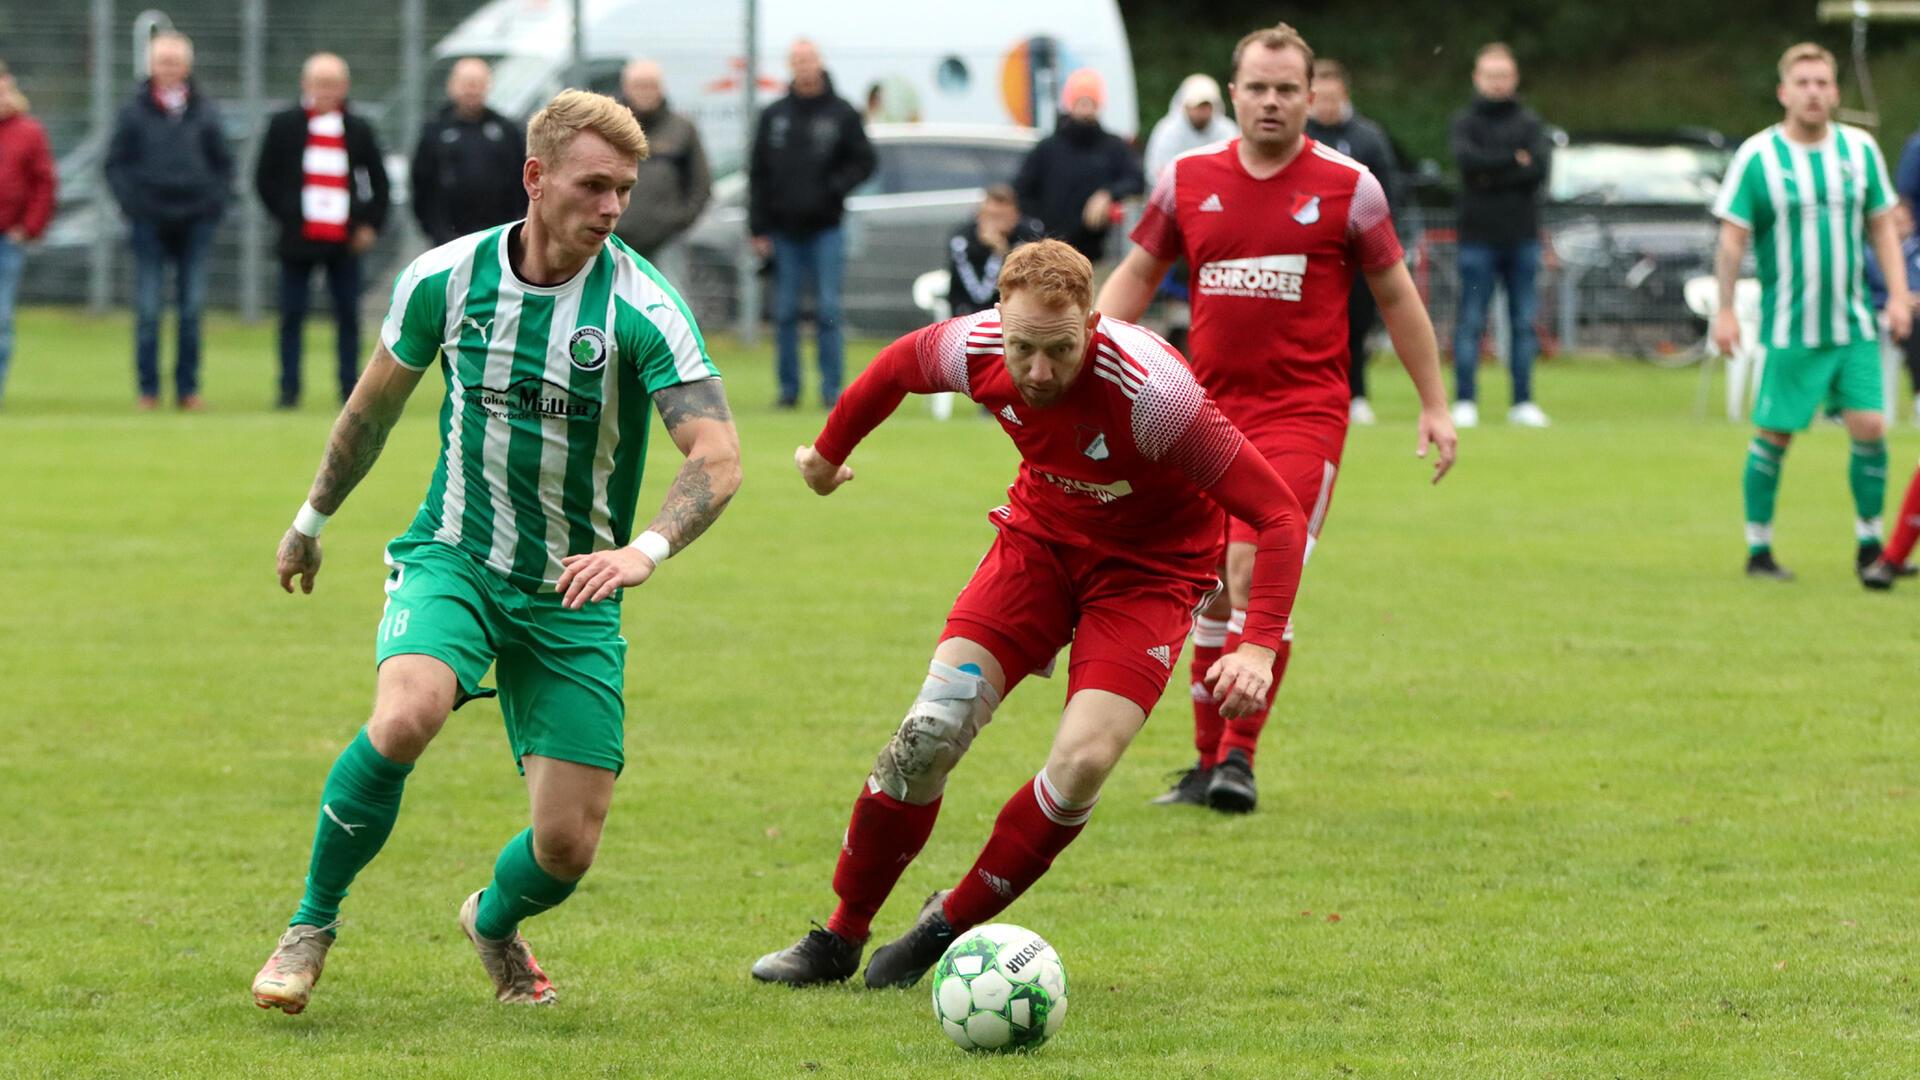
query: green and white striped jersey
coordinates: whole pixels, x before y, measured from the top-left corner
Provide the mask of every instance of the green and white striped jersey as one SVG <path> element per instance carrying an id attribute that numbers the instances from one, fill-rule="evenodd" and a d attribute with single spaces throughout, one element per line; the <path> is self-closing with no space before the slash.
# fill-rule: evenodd
<path id="1" fill-rule="evenodd" d="M 1877 324 L 1864 280 L 1865 218 L 1893 209 L 1895 200 L 1884 157 L 1870 135 L 1861 129 L 1835 123 L 1822 143 L 1810 146 L 1791 141 L 1777 124 L 1745 140 L 1733 158 L 1714 208 L 1716 216 L 1751 230 L 1762 293 L 1760 341 L 1771 348 L 1828 347 L 1877 338 Z"/>
<path id="2" fill-rule="evenodd" d="M 471 234 L 419 256 L 399 275 L 380 339 L 402 365 L 424 371 L 439 355 L 447 392 L 438 417 L 442 447 L 425 500 L 403 539 L 453 544 L 527 591 L 551 590 L 561 572 L 563 556 L 612 548 L 629 542 L 647 447 L 652 393 L 673 385 L 718 377 L 695 322 L 678 293 L 638 254 L 614 237 L 571 281 L 544 288 L 519 281 L 508 258 L 508 232 L 517 224 Z"/>

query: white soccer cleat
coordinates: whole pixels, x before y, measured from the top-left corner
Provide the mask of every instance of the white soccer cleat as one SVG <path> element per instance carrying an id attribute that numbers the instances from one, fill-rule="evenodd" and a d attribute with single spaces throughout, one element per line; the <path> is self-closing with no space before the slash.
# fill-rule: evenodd
<path id="1" fill-rule="evenodd" d="M 476 949 L 483 965 L 495 987 L 497 1000 L 502 1003 L 542 1005 L 554 1003 L 557 996 L 554 986 L 535 959 L 527 942 L 517 930 L 506 940 L 489 939 L 478 933 L 476 925 L 478 905 L 484 889 L 469 895 L 459 913 L 459 924 Z"/>
<path id="2" fill-rule="evenodd" d="M 1478 427 L 1479 415 L 1475 401 L 1456 401 L 1451 410 L 1452 423 L 1456 429 L 1465 429 Z"/>
<path id="3" fill-rule="evenodd" d="M 1377 417 L 1366 397 L 1354 397 L 1350 403 L 1350 420 L 1351 424 L 1366 426 L 1376 424 Z"/>
<path id="4" fill-rule="evenodd" d="M 1531 428 L 1546 428 L 1552 425 L 1549 418 L 1535 402 L 1528 401 L 1513 406 L 1508 412 L 1508 421 L 1510 425 Z"/>
<path id="5" fill-rule="evenodd" d="M 299 1014 L 307 1006 L 313 988 L 321 976 L 328 951 L 335 940 L 333 932 L 341 923 L 337 920 L 325 926 L 296 925 L 289 928 L 279 939 L 274 951 L 254 978 L 251 989 L 256 1005 L 263 1009 L 278 1008 L 290 1015 Z"/>

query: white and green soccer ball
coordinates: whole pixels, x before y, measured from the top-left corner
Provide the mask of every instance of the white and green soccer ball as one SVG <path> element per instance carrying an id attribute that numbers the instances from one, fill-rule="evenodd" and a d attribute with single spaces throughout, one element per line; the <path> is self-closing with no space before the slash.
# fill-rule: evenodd
<path id="1" fill-rule="evenodd" d="M 1066 972 L 1057 952 L 1046 940 L 1029 930 L 1009 924 L 987 924 L 968 931 L 953 942 L 933 970 L 932 998 L 935 1014 L 947 1036 L 966 1050 L 1006 1051 L 1035 1049 L 1058 1032 L 1068 1005 Z"/>

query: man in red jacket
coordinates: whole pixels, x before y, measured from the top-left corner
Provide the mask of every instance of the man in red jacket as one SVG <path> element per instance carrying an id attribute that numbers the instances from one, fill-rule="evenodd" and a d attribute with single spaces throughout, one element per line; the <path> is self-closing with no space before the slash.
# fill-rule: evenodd
<path id="1" fill-rule="evenodd" d="M 864 979 L 869 988 L 912 986 L 968 928 L 990 921 L 1040 878 L 1088 821 L 1104 782 L 1162 694 L 1197 609 L 1219 586 L 1215 573 L 1226 510 L 1247 523 L 1256 546 L 1243 643 L 1205 675 L 1209 689 L 1229 717 L 1263 706 L 1297 586 L 1305 541 L 1304 513 L 1285 482 L 1208 398 L 1181 357 L 1150 331 L 1094 312 L 1091 264 L 1064 241 L 1046 239 L 1014 249 L 1001 265 L 999 305 L 904 336 L 883 351 L 842 396 L 814 445 L 798 448 L 795 461 L 810 489 L 827 496 L 854 477 L 847 462 L 856 445 L 913 393 L 956 392 L 989 408 L 1023 460 L 1007 504 L 987 514 L 999 534 L 951 609 L 922 689 L 860 788 L 831 883 L 839 903 L 825 925 L 752 965 L 755 979 L 798 986 L 841 981 L 855 972 L 877 911 L 932 832 L 948 775 L 1001 700 L 1030 674 L 1048 675 L 1070 640 L 1065 711 L 1046 765 L 1015 787 L 974 866 L 951 887 L 931 896 L 906 935 L 874 952 Z"/>
<path id="2" fill-rule="evenodd" d="M 12 352 L 14 311 L 17 288 L 22 275 L 26 244 L 39 238 L 47 227 L 55 203 L 56 175 L 44 128 L 28 114 L 28 103 L 4 63 L 0 61 L 0 401 L 3 401 Z"/>

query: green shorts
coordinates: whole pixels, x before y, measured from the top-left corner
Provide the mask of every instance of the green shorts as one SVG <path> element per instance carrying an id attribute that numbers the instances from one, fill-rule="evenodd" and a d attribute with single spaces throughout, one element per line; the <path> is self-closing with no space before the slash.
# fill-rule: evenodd
<path id="1" fill-rule="evenodd" d="M 1843 345 L 1820 348 L 1803 347 L 1769 348 L 1753 419 L 1758 428 L 1783 432 L 1804 432 L 1822 407 L 1844 410 L 1879 411 L 1884 405 L 1879 341 L 1865 340 Z"/>
<path id="2" fill-rule="evenodd" d="M 530 754 L 619 771 L 623 766 L 625 640 L 621 635 L 618 597 L 567 611 L 557 593 L 528 594 L 453 546 L 433 541 L 397 540 L 388 546 L 387 601 L 377 633 L 377 664 L 397 655 L 427 655 L 451 666 L 461 689 L 456 707 L 476 697 L 493 695 L 480 682 L 493 666 L 506 728 L 516 764 Z"/>

